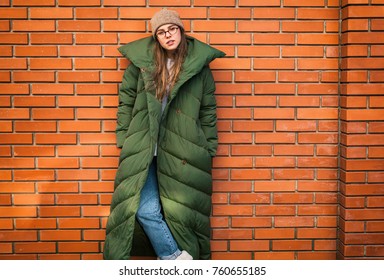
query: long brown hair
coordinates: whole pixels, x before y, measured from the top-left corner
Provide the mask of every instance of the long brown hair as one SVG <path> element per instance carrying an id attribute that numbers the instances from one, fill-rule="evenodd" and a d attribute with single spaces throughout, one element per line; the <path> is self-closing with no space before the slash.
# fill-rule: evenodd
<path id="1" fill-rule="evenodd" d="M 156 90 L 156 96 L 158 100 L 162 100 L 167 93 L 167 89 L 169 86 L 169 92 L 177 81 L 182 68 L 183 63 L 187 53 L 187 42 L 185 34 L 183 29 L 179 27 L 180 32 L 181 40 L 179 45 L 175 51 L 172 58 L 174 61 L 172 68 L 168 72 L 167 63 L 167 58 L 168 58 L 166 50 L 162 47 L 157 39 L 155 45 L 154 50 L 154 54 L 155 66 L 154 75 L 153 79 L 155 84 Z"/>

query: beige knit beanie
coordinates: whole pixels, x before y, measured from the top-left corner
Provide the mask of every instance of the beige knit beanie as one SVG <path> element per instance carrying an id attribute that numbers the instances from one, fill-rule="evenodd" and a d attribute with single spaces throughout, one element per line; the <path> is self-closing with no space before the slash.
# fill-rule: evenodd
<path id="1" fill-rule="evenodd" d="M 179 15 L 176 11 L 172 10 L 163 9 L 156 13 L 155 13 L 151 20 L 151 27 L 154 38 L 155 37 L 157 29 L 161 26 L 165 24 L 173 24 L 177 25 L 184 30 L 184 27 L 182 22 L 180 19 Z"/>

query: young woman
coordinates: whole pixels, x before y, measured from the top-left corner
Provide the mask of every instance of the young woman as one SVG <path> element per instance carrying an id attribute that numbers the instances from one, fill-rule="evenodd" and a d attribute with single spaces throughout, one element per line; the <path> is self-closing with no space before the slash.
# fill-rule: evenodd
<path id="1" fill-rule="evenodd" d="M 217 144 L 215 86 L 209 64 L 214 59 L 226 54 L 193 38 L 185 35 L 183 24 L 175 11 L 164 9 L 154 15 L 151 21 L 153 36 L 135 41 L 118 49 L 130 62 L 124 74 L 119 93 L 119 103 L 117 117 L 117 146 L 122 148 L 115 183 L 115 190 L 112 198 L 110 215 L 107 222 L 104 259 L 128 259 L 132 256 L 145 256 L 154 255 L 163 260 L 171 260 L 210 259 L 210 232 L 211 190 L 212 186 L 211 171 L 212 157 L 216 154 Z"/>

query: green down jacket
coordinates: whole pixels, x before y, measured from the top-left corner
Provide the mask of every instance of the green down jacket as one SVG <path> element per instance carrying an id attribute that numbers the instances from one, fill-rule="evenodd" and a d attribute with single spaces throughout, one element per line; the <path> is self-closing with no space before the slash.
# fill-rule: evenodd
<path id="1" fill-rule="evenodd" d="M 218 143 L 217 139 L 215 86 L 209 63 L 216 58 L 223 57 L 224 53 L 188 36 L 188 53 L 178 80 L 170 93 L 167 104 L 162 115 L 161 104 L 155 97 L 151 75 L 153 68 L 153 37 L 147 37 L 120 47 L 119 51 L 131 62 L 125 71 L 119 93 L 119 101 L 117 117 L 117 146 L 122 148 L 115 183 L 115 189 L 112 198 L 110 215 L 106 227 L 106 238 L 104 248 L 104 259 L 128 259 L 132 256 L 154 256 L 154 251 L 141 227 L 135 218 L 140 199 L 140 192 L 146 180 L 149 166 L 152 161 L 157 143 L 157 168 L 159 191 L 165 219 L 180 249 L 186 250 L 196 259 L 210 259 L 210 222 L 212 182 L 211 172 L 212 158 L 215 155 Z"/>

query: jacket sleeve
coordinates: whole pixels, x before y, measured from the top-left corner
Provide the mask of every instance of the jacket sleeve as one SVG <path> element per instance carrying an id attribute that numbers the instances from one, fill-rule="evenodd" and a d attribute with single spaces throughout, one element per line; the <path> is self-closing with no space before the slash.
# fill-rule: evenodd
<path id="1" fill-rule="evenodd" d="M 119 101 L 117 113 L 117 122 L 116 131 L 117 143 L 117 147 L 122 148 L 126 135 L 128 129 L 132 118 L 132 112 L 137 93 L 137 86 L 139 73 L 139 69 L 131 63 L 127 68 L 124 73 L 123 77 L 122 82 L 119 89 Z"/>
<path id="2" fill-rule="evenodd" d="M 200 112 L 199 116 L 202 129 L 208 142 L 208 150 L 211 156 L 215 156 L 218 144 L 217 125 L 216 103 L 215 92 L 215 84 L 212 73 L 208 66 L 203 68 L 202 72 L 204 88 L 203 89 L 203 94 L 201 102 Z"/>

